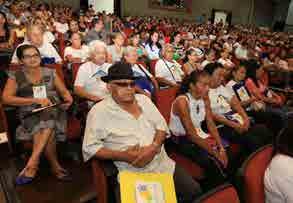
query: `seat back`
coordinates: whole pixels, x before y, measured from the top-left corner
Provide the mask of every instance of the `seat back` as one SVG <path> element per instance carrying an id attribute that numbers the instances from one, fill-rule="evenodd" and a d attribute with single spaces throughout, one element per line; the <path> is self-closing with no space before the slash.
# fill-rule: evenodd
<path id="1" fill-rule="evenodd" d="M 165 119 L 167 123 L 169 123 L 171 108 L 173 101 L 175 100 L 178 89 L 179 88 L 167 88 L 169 89 L 164 89 L 156 91 L 155 96 L 155 102 L 158 109 Z"/>
<path id="2" fill-rule="evenodd" d="M 1 144 L 3 140 L 4 141 L 6 138 L 8 141 L 8 148 L 11 154 L 12 150 L 13 151 L 11 138 L 10 135 L 9 131 L 8 126 L 6 115 L 4 111 L 3 105 L 2 104 L 0 99 L 0 133 L 3 133 L 0 138 L 0 146 L 4 147 L 2 146 L 5 144 Z M 0 89 L 0 98 L 2 97 L 2 93 Z M 5 132 L 6 134 L 6 135 L 4 134 Z"/>
<path id="3" fill-rule="evenodd" d="M 155 67 L 158 60 L 156 58 L 155 60 L 151 60 L 150 63 L 150 71 L 153 76 L 156 77 L 155 71 Z"/>
<path id="4" fill-rule="evenodd" d="M 83 63 L 73 63 L 72 66 L 72 82 L 73 84 L 71 85 L 74 85 L 75 80 L 77 76 L 78 71 L 80 67 L 82 64 Z"/>
<path id="5" fill-rule="evenodd" d="M 240 203 L 240 202 L 236 189 L 230 184 L 225 184 L 220 186 L 208 192 L 195 201 L 194 203 Z"/>
<path id="6" fill-rule="evenodd" d="M 264 203 L 265 201 L 264 186 L 264 182 L 263 180 L 265 171 L 271 160 L 273 155 L 273 149 L 272 145 L 266 145 L 258 150 L 252 154 L 250 156 L 243 164 L 238 173 L 240 189 L 242 191 L 241 198 L 243 198 L 244 202 L 249 203 Z"/>

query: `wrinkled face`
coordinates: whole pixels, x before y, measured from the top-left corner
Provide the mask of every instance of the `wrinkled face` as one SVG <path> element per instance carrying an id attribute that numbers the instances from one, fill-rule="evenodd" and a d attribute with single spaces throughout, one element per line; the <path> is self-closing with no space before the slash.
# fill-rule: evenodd
<path id="1" fill-rule="evenodd" d="M 27 32 L 27 36 L 29 41 L 34 45 L 38 47 L 40 47 L 43 43 L 43 32 L 39 26 L 33 26 L 29 32 Z"/>
<path id="2" fill-rule="evenodd" d="M 134 64 L 136 64 L 138 57 L 137 51 L 135 50 L 131 50 L 133 51 L 130 51 L 124 56 L 127 63 Z"/>
<path id="3" fill-rule="evenodd" d="M 242 66 L 240 67 L 235 71 L 233 71 L 233 76 L 236 81 L 243 81 L 245 79 L 246 75 L 246 71 L 245 67 Z"/>
<path id="4" fill-rule="evenodd" d="M 122 79 L 124 80 L 114 80 L 109 83 L 108 84 L 107 86 L 114 100 L 118 102 L 119 103 L 130 103 L 134 101 L 135 95 L 135 84 L 133 80 L 126 80 Z"/>
<path id="5" fill-rule="evenodd" d="M 114 44 L 118 46 L 123 46 L 124 42 L 124 37 L 120 34 L 118 34 L 113 40 Z"/>
<path id="6" fill-rule="evenodd" d="M 105 47 L 101 47 L 99 46 L 95 48 L 95 52 L 91 54 L 91 56 L 92 62 L 98 65 L 100 65 L 104 64 L 106 60 L 107 52 Z"/>
<path id="7" fill-rule="evenodd" d="M 197 84 L 192 84 L 191 82 L 190 88 L 192 92 L 196 95 L 200 96 L 200 98 L 201 98 L 208 94 L 210 80 L 209 76 L 201 76 L 203 77 L 199 77 L 197 82 L 195 83 Z"/>
<path id="8" fill-rule="evenodd" d="M 71 42 L 73 47 L 81 47 L 81 38 L 79 34 L 77 33 L 73 33 L 75 34 L 72 34 L 71 38 Z"/>
<path id="9" fill-rule="evenodd" d="M 35 48 L 28 48 L 23 51 L 23 57 L 24 58 L 20 59 L 22 63 L 23 63 L 25 67 L 32 67 L 32 68 L 40 66 L 41 60 L 41 58 L 38 52 Z"/>

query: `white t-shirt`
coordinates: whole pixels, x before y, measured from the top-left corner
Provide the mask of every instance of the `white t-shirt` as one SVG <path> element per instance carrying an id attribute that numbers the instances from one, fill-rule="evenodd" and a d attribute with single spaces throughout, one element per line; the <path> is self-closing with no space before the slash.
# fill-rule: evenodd
<path id="1" fill-rule="evenodd" d="M 209 97 L 211 104 L 211 108 L 213 112 L 213 113 L 224 116 L 229 120 L 242 124 L 243 124 L 243 119 L 240 115 L 240 114 L 233 112 L 232 107 L 231 109 L 230 102 L 231 100 L 234 95 L 230 90 L 222 85 L 217 88 L 209 90 Z"/>
<path id="2" fill-rule="evenodd" d="M 105 98 L 108 94 L 108 91 L 106 87 L 106 83 L 104 83 L 101 79 L 101 77 L 107 75 L 109 67 L 111 66 L 111 64 L 105 63 L 104 64 L 100 66 L 93 63 L 93 62 L 89 61 L 81 65 L 78 71 L 75 82 L 74 81 L 74 86 L 80 86 L 84 88 L 87 92 L 91 94 L 101 98 Z"/>
<path id="3" fill-rule="evenodd" d="M 75 58 L 81 58 L 82 62 L 86 61 L 86 60 L 89 56 L 89 50 L 88 46 L 84 45 L 82 45 L 81 49 L 77 49 L 73 48 L 70 46 L 65 48 L 64 54 L 64 58 L 65 60 L 67 55 L 68 56 L 70 55 Z"/>
<path id="4" fill-rule="evenodd" d="M 54 24 L 56 31 L 62 33 L 62 34 L 66 33 L 69 29 L 69 27 L 67 23 L 63 23 L 65 24 L 58 22 L 54 22 Z"/>
<path id="5" fill-rule="evenodd" d="M 57 52 L 56 50 L 51 43 L 47 42 L 44 42 L 41 47 L 38 47 L 39 52 L 40 50 L 41 58 L 53 58 L 55 59 L 55 63 L 59 63 L 63 61 L 62 60 L 60 56 Z M 16 51 L 19 46 L 27 44 L 32 44 L 28 41 L 27 41 L 18 45 L 14 52 L 13 56 L 12 57 L 11 63 L 19 63 L 19 61 L 16 55 Z"/>
<path id="6" fill-rule="evenodd" d="M 266 170 L 264 177 L 265 193 L 265 202 L 268 203 L 289 203 L 293 202 L 293 195 L 292 191 L 293 185 L 293 158 L 289 156 L 280 154 L 274 156 L 271 162 Z"/>
<path id="7" fill-rule="evenodd" d="M 171 62 L 161 59 L 157 61 L 155 68 L 156 77 L 160 77 L 170 81 L 174 83 L 179 82 L 181 82 L 184 76 L 184 73 L 181 68 L 181 65 L 179 64 L 175 61 Z"/>
<path id="8" fill-rule="evenodd" d="M 236 58 L 240 59 L 241 58 L 248 59 L 248 50 L 247 49 L 243 49 L 241 45 L 239 46 L 235 49 L 235 54 Z"/>
<path id="9" fill-rule="evenodd" d="M 209 97 L 211 104 L 212 111 L 217 114 L 222 115 L 224 114 L 232 111 L 230 104 L 230 100 L 232 99 L 233 95 L 234 94 L 225 87 L 222 85 L 214 89 L 210 89 L 208 95 L 209 93 Z"/>

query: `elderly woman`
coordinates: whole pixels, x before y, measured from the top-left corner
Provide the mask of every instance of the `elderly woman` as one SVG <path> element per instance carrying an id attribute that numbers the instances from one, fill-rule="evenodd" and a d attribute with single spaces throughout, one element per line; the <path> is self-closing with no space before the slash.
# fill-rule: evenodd
<path id="1" fill-rule="evenodd" d="M 21 45 L 16 52 L 18 58 L 24 67 L 16 71 L 10 72 L 3 94 L 3 103 L 9 105 L 17 106 L 21 119 L 21 123 L 16 130 L 17 140 L 33 140 L 33 152 L 26 165 L 17 178 L 15 182 L 19 185 L 31 183 L 35 177 L 37 172 L 41 154 L 44 153 L 50 164 L 54 175 L 61 180 L 67 180 L 69 177 L 67 172 L 60 164 L 57 158 L 56 147 L 56 139 L 65 141 L 64 130 L 65 132 L 66 114 L 62 109 L 67 109 L 71 104 L 73 100 L 69 92 L 66 88 L 61 80 L 53 69 L 44 68 L 40 66 L 41 58 L 40 53 L 37 48 L 31 45 Z M 55 106 L 34 114 L 30 114 L 35 109 L 39 107 L 46 107 L 55 104 L 59 104 L 61 101 L 58 95 L 62 97 L 64 104 L 60 105 L 61 109 Z"/>
<path id="2" fill-rule="evenodd" d="M 89 48 L 89 55 L 90 61 L 87 62 L 80 66 L 76 78 L 74 85 L 74 93 L 80 97 L 90 101 L 87 103 L 91 106 L 95 103 L 100 101 L 108 95 L 108 91 L 104 82 L 100 78 L 105 75 L 106 75 L 111 64 L 106 63 L 107 50 L 106 49 L 107 47 L 105 43 L 99 40 L 95 40 L 90 43 Z"/>
<path id="3" fill-rule="evenodd" d="M 42 58 L 41 59 L 44 64 L 61 63 L 62 61 L 61 57 L 59 55 L 53 45 L 46 41 L 44 41 L 44 29 L 39 25 L 30 24 L 32 25 L 28 25 L 27 30 L 27 41 L 25 41 L 20 45 L 19 46 L 26 44 L 32 45 L 36 47 L 39 51 Z M 21 63 L 17 56 L 15 51 L 14 53 L 11 62 L 12 63 L 17 64 Z"/>
<path id="4" fill-rule="evenodd" d="M 160 85 L 160 86 L 165 87 L 178 87 L 182 80 L 184 76 L 184 72 L 181 69 L 181 65 L 176 62 L 173 58 L 174 50 L 173 45 L 169 44 L 165 44 L 165 45 L 162 50 L 162 56 L 163 56 L 156 64 L 155 68 L 155 72 L 156 78 Z"/>
<path id="5" fill-rule="evenodd" d="M 146 94 L 148 96 L 149 96 L 154 93 L 155 89 L 158 89 L 158 84 L 156 80 L 150 72 L 142 65 L 137 63 L 138 56 L 137 49 L 137 48 L 129 46 L 127 46 L 124 50 L 123 54 L 124 60 L 132 65 L 132 69 L 136 78 L 137 77 L 139 78 L 136 80 L 137 92 L 144 94 Z"/>

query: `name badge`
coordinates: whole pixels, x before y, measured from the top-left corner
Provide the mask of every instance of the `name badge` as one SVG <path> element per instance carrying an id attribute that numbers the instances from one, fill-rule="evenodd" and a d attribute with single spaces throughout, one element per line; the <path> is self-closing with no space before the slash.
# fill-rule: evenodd
<path id="1" fill-rule="evenodd" d="M 39 86 L 33 86 L 33 94 L 34 98 L 37 98 L 42 99 L 47 98 L 46 86 L 45 85 L 41 85 Z"/>

